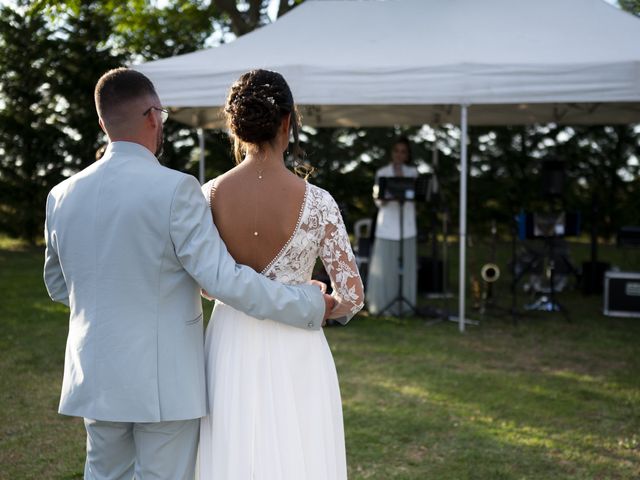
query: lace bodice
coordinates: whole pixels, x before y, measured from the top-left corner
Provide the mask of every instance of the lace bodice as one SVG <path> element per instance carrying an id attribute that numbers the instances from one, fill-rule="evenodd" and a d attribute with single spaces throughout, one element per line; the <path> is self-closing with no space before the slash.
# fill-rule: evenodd
<path id="1" fill-rule="evenodd" d="M 336 202 L 328 192 L 316 186 L 307 183 L 303 203 L 294 232 L 280 251 L 261 273 L 269 278 L 285 284 L 302 284 L 311 280 L 316 260 L 319 256 L 331 280 L 333 291 L 332 295 L 336 300 L 336 305 L 329 318 L 346 318 L 345 322 L 362 308 L 364 301 L 364 291 L 346 229 Z M 203 193 L 210 203 L 214 179 L 203 186 Z"/>

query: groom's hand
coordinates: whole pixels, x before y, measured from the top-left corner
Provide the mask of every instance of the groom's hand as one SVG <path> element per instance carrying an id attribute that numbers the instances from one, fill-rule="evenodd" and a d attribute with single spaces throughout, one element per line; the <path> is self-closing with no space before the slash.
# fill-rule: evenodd
<path id="1" fill-rule="evenodd" d="M 313 279 L 308 282 L 309 284 L 317 286 L 321 291 L 323 294 L 326 293 L 327 289 L 327 284 L 318 280 Z"/>
<path id="2" fill-rule="evenodd" d="M 332 296 L 325 294 L 323 294 L 324 299 L 325 303 L 325 311 L 323 323 L 323 326 L 331 313 L 335 305 L 335 300 Z"/>

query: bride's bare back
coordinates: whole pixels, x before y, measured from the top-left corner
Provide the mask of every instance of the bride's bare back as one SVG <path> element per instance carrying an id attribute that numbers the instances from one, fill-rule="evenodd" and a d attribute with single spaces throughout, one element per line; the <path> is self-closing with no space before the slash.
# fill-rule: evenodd
<path id="1" fill-rule="evenodd" d="M 258 161 L 246 161 L 216 179 L 211 195 L 211 205 L 215 223 L 230 253 L 238 263 L 248 265 L 258 272 L 262 272 L 279 253 L 288 242 L 294 232 L 306 199 L 306 182 L 275 162 L 263 165 Z"/>

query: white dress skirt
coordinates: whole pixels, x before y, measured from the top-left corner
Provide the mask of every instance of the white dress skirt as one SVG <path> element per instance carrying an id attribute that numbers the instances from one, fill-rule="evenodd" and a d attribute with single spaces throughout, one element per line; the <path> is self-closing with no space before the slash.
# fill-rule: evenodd
<path id="1" fill-rule="evenodd" d="M 346 460 L 340 391 L 334 362 L 323 331 L 308 331 L 267 320 L 258 320 L 223 304 L 217 304 L 206 335 L 207 374 L 210 414 L 201 421 L 199 468 L 201 480 L 281 480 L 285 479 L 312 480 L 347 479 Z"/>
<path id="2" fill-rule="evenodd" d="M 206 333 L 205 348 L 209 416 L 202 418 L 198 459 L 198 475 L 200 480 L 346 480 L 347 471 L 341 399 L 337 374 L 331 351 L 322 330 L 307 330 L 271 320 L 259 320 L 217 301 Z M 344 226 L 335 202 L 328 192 L 308 184 L 296 229 L 291 238 L 278 255 L 262 273 L 270 278 L 289 284 L 305 283 L 310 279 L 316 259 L 320 256 L 331 278 L 335 297 L 340 308 L 349 319 L 361 308 L 363 302 L 362 285 Z"/>

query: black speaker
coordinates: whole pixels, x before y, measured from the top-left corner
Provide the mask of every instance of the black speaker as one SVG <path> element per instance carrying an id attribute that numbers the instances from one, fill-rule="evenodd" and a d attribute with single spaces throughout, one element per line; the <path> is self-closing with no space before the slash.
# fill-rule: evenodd
<path id="1" fill-rule="evenodd" d="M 625 226 L 620 228 L 617 234 L 617 246 L 640 246 L 640 227 L 636 226 Z"/>
<path id="2" fill-rule="evenodd" d="M 604 286 L 604 277 L 605 273 L 610 267 L 610 263 L 600 262 L 593 262 L 589 261 L 587 262 L 583 262 L 582 267 L 581 285 L 582 291 L 585 295 L 602 294 Z"/>
<path id="3" fill-rule="evenodd" d="M 419 293 L 444 293 L 443 282 L 443 263 L 440 259 L 435 261 L 430 257 L 420 257 L 418 264 L 418 284 L 417 288 Z"/>

